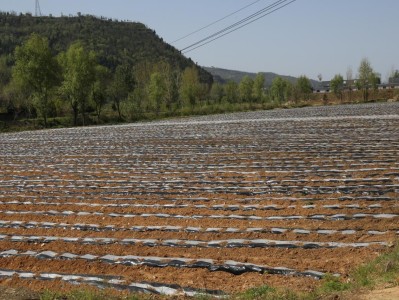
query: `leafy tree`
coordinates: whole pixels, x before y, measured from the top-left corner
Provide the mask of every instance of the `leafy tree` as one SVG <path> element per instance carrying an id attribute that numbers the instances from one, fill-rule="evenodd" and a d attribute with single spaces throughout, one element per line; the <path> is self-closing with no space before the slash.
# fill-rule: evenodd
<path id="1" fill-rule="evenodd" d="M 87 51 L 80 42 L 74 42 L 69 48 L 66 53 L 61 53 L 59 59 L 63 67 L 64 73 L 63 80 L 61 88 L 61 92 L 68 100 L 73 110 L 74 118 L 74 125 L 77 126 L 77 118 L 80 111 L 82 115 L 83 126 L 85 125 L 86 111 L 93 84 L 94 84 L 96 77 L 96 70 L 97 62 L 95 53 L 92 51 Z"/>
<path id="2" fill-rule="evenodd" d="M 2 55 L 1 57 L 0 55 L 0 90 L 2 89 L 10 82 L 12 74 L 11 69 L 8 64 L 8 60 L 6 55 Z"/>
<path id="3" fill-rule="evenodd" d="M 357 80 L 358 88 L 363 91 L 362 92 L 364 101 L 367 101 L 369 96 L 369 87 L 373 85 L 376 79 L 375 80 L 375 75 L 368 59 L 367 58 L 363 58 L 360 63 L 358 71 L 359 75 L 358 82 Z"/>
<path id="4" fill-rule="evenodd" d="M 99 122 L 101 113 L 104 105 L 106 104 L 107 100 L 107 90 L 105 87 L 109 84 L 111 76 L 110 70 L 105 67 L 100 65 L 97 65 L 95 69 L 95 81 L 94 81 L 91 93 L 91 99 L 95 105 L 95 108 L 97 117 L 97 121 Z"/>
<path id="5" fill-rule="evenodd" d="M 252 92 L 254 84 L 254 81 L 247 75 L 245 76 L 244 76 L 239 84 L 238 90 L 239 89 L 240 100 L 243 102 L 252 102 Z"/>
<path id="6" fill-rule="evenodd" d="M 11 69 L 8 65 L 7 61 L 7 57 L 6 55 L 2 55 L 1 57 L 0 55 L 0 110 L 3 109 L 1 108 L 6 109 L 8 100 L 6 96 L 6 89 L 11 79 Z"/>
<path id="7" fill-rule="evenodd" d="M 347 68 L 346 77 L 346 83 L 348 91 L 349 101 L 352 101 L 352 97 L 353 79 L 353 71 L 351 67 L 350 66 Z"/>
<path id="8" fill-rule="evenodd" d="M 167 109 L 170 110 L 172 109 L 172 105 L 178 101 L 179 94 L 179 90 L 180 78 L 181 75 L 179 70 L 172 67 L 169 63 L 163 62 L 159 65 L 159 72 L 162 74 L 165 92 L 164 99 L 165 97 L 165 104 Z"/>
<path id="9" fill-rule="evenodd" d="M 166 89 L 165 88 L 164 81 L 161 74 L 158 72 L 154 72 L 151 76 L 149 86 L 149 96 L 153 107 L 155 107 L 155 111 L 157 115 L 159 115 L 163 103 L 161 102 L 163 101 L 165 97 L 166 92 L 165 94 Z"/>
<path id="10" fill-rule="evenodd" d="M 313 89 L 310 81 L 306 76 L 303 75 L 298 78 L 296 85 L 300 94 L 302 99 L 307 100 L 309 100 L 311 94 Z"/>
<path id="11" fill-rule="evenodd" d="M 254 81 L 252 95 L 253 99 L 257 102 L 261 102 L 263 98 L 264 92 L 265 77 L 263 73 L 258 73 L 255 78 Z"/>
<path id="12" fill-rule="evenodd" d="M 33 111 L 33 107 L 32 102 L 29 98 L 31 94 L 29 87 L 21 85 L 19 81 L 12 80 L 4 89 L 2 96 L 2 100 L 3 100 L 8 112 L 12 112 L 14 116 L 15 121 L 21 114 L 25 114 L 27 117 L 31 117 Z"/>
<path id="13" fill-rule="evenodd" d="M 237 83 L 233 81 L 229 81 L 224 87 L 224 91 L 226 102 L 234 103 L 238 102 L 238 85 Z"/>
<path id="14" fill-rule="evenodd" d="M 390 75 L 390 80 L 391 78 L 394 79 L 398 79 L 399 77 L 399 70 L 394 70 Z"/>
<path id="15" fill-rule="evenodd" d="M 331 88 L 333 92 L 341 101 L 342 103 L 342 99 L 343 93 L 342 93 L 344 86 L 344 80 L 342 75 L 340 74 L 338 74 L 334 76 L 334 77 L 331 81 Z"/>
<path id="16" fill-rule="evenodd" d="M 194 107 L 199 101 L 202 94 L 202 88 L 199 79 L 198 69 L 194 65 L 193 67 L 189 67 L 185 69 L 182 75 L 181 81 L 180 92 L 180 96 L 182 103 L 186 103 Z"/>
<path id="17" fill-rule="evenodd" d="M 20 85 L 28 87 L 31 90 L 34 101 L 34 105 L 43 118 L 45 127 L 47 127 L 47 119 L 48 115 L 50 94 L 53 88 L 59 84 L 60 80 L 60 69 L 58 64 L 51 52 L 47 39 L 36 34 L 32 34 L 28 40 L 23 45 L 16 48 L 15 53 L 15 65 L 12 71 L 13 80 L 14 80 Z"/>
<path id="18" fill-rule="evenodd" d="M 210 92 L 210 98 L 213 103 L 220 103 L 222 100 L 224 95 L 224 91 L 223 87 L 220 83 L 214 82 L 212 85 Z"/>
<path id="19" fill-rule="evenodd" d="M 130 92 L 132 92 L 134 88 L 134 80 L 132 70 L 128 64 L 124 64 L 117 67 L 115 72 L 113 81 L 110 86 L 109 89 L 110 94 L 113 100 L 114 106 L 118 113 L 118 117 L 121 121 L 123 118 L 121 110 L 121 103 L 127 99 Z"/>
<path id="20" fill-rule="evenodd" d="M 280 104 L 286 101 L 288 97 L 288 93 L 289 89 L 290 86 L 288 81 L 280 77 L 276 77 L 272 82 L 272 85 L 270 89 L 272 99 Z"/>

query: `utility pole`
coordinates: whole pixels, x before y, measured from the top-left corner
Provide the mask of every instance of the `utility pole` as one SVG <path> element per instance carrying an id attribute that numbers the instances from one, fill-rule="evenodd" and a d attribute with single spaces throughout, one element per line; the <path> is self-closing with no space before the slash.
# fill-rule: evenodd
<path id="1" fill-rule="evenodd" d="M 38 17 L 42 15 L 40 7 L 39 0 L 36 0 L 35 3 L 35 16 Z"/>

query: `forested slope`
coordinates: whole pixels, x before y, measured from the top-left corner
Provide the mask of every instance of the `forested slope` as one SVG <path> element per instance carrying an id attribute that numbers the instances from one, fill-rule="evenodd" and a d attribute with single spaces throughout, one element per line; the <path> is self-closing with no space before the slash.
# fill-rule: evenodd
<path id="1" fill-rule="evenodd" d="M 51 49 L 56 53 L 66 50 L 75 40 L 80 40 L 88 50 L 95 50 L 100 64 L 105 66 L 114 71 L 116 66 L 125 63 L 132 65 L 145 61 L 152 63 L 163 61 L 181 70 L 194 65 L 192 61 L 183 56 L 177 49 L 166 43 L 157 35 L 155 31 L 138 22 L 124 22 L 100 17 L 91 16 L 53 17 L 49 16 L 35 17 L 29 14 L 15 14 L 2 12 L 0 16 L 0 56 L 12 54 L 16 46 L 21 45 L 33 32 L 48 38 Z M 198 68 L 202 82 L 212 82 L 212 76 L 205 70 Z"/>

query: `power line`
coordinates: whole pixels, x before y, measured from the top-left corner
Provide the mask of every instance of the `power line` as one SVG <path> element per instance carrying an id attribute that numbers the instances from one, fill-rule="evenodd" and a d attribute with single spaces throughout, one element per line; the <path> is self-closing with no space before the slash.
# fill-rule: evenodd
<path id="1" fill-rule="evenodd" d="M 42 16 L 41 10 L 40 7 L 39 0 L 36 0 L 35 3 L 35 15 L 36 17 L 41 16 Z"/>
<path id="2" fill-rule="evenodd" d="M 255 4 L 262 0 L 257 0 L 231 13 L 226 16 L 215 21 L 209 24 L 182 37 L 172 42 L 172 44 L 184 39 L 207 28 L 237 13 Z"/>
<path id="3" fill-rule="evenodd" d="M 252 15 L 237 22 L 201 40 L 186 47 L 181 50 L 183 53 L 187 53 L 203 46 L 222 37 L 250 24 L 270 14 L 283 8 L 296 1 L 297 0 L 292 0 L 285 4 L 288 0 L 280 0 L 257 12 Z M 238 27 L 238 25 L 242 25 Z"/>
<path id="4" fill-rule="evenodd" d="M 243 19 L 223 29 L 192 44 L 180 50 L 183 52 L 186 50 L 191 48 L 217 36 L 220 35 L 225 32 L 254 18 L 263 13 L 268 11 L 273 8 L 289 0 L 279 0 L 275 2 L 262 9 Z"/>

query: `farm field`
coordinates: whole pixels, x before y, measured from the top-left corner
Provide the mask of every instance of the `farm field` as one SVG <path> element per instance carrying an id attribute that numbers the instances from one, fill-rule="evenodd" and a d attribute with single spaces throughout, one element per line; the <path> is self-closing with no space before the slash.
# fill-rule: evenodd
<path id="1" fill-rule="evenodd" d="M 399 103 L 380 103 L 252 112 L 191 118 L 126 125 L 62 129 L 0 134 L 0 284 L 26 287 L 36 290 L 43 288 L 57 289 L 84 284 L 125 290 L 173 295 L 193 295 L 201 291 L 216 295 L 230 294 L 265 284 L 310 291 L 326 273 L 346 277 L 353 268 L 376 257 L 396 242 L 399 232 Z"/>

